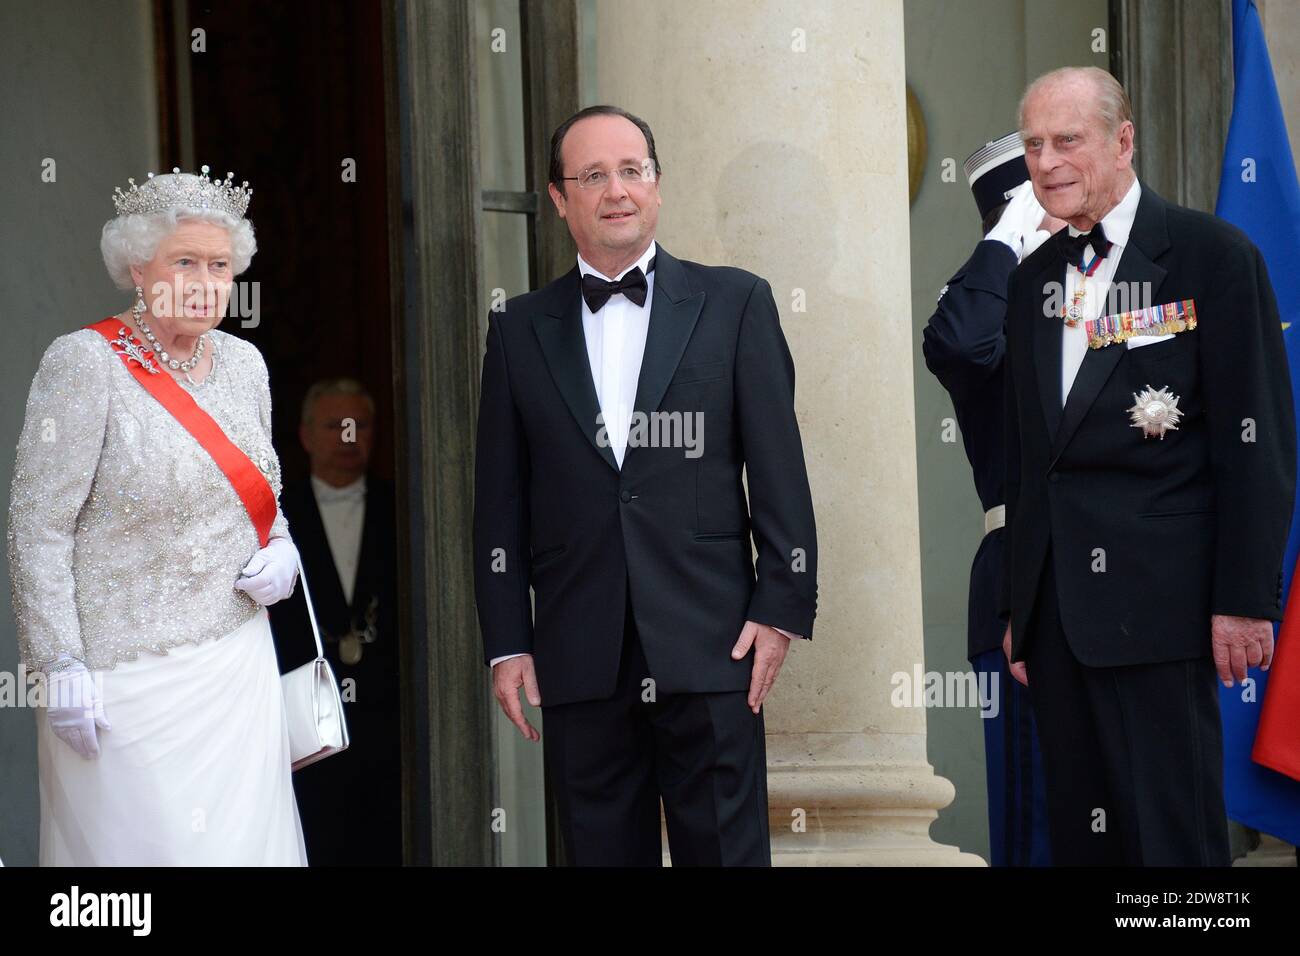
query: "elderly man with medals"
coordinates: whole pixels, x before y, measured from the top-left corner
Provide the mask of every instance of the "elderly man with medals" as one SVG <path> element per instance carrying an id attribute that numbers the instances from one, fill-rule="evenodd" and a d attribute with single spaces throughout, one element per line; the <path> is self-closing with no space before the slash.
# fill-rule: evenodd
<path id="1" fill-rule="evenodd" d="M 307 859 L 292 786 L 290 738 L 266 607 L 290 595 L 297 579 L 298 555 L 277 502 L 281 470 L 271 440 L 269 375 L 260 353 L 249 343 L 218 330 L 235 276 L 247 268 L 255 249 L 247 185 L 208 178 L 205 166 L 200 176 L 173 170 L 115 195 L 117 216 L 102 229 L 101 252 L 112 279 L 135 296 L 129 309 L 53 340 L 40 361 L 29 394 L 10 496 L 8 551 L 21 657 L 27 668 L 47 675 L 48 713 L 38 723 L 41 865 L 304 865 Z"/>
<path id="2" fill-rule="evenodd" d="M 970 570 L 967 655 L 989 696 L 981 711 L 985 750 L 991 864 L 995 866 L 1044 866 L 1050 864 L 1043 771 L 1028 693 L 1010 674 L 1001 646 L 1005 623 L 997 614 L 1003 556 L 1005 449 L 1003 431 L 1003 377 L 1007 284 L 1015 266 L 1065 224 L 1048 216 L 1033 194 L 1019 133 L 1011 133 L 981 147 L 965 160 L 964 169 L 981 215 L 984 238 L 940 292 L 936 309 L 923 332 L 923 351 L 927 366 L 950 395 L 985 516 L 984 533 Z"/>
<path id="3" fill-rule="evenodd" d="M 1066 68 L 1039 77 L 1021 100 L 1020 127 L 1035 195 L 1048 212 L 1070 224 L 1021 263 L 1009 284 L 1006 373 L 1007 517 L 1002 605 L 1010 620 L 1003 646 L 1017 678 L 1027 683 L 1043 750 L 1053 862 L 1062 865 L 1221 866 L 1229 863 L 1216 677 L 1227 686 L 1245 679 L 1247 666 L 1268 666 L 1273 650 L 1272 622 L 1280 619 L 1283 553 L 1293 504 L 1296 452 L 1295 419 L 1277 306 L 1262 256 L 1242 232 L 1215 217 L 1174 205 L 1137 180 L 1132 167 L 1135 131 L 1128 96 L 1109 74 L 1094 68 Z"/>

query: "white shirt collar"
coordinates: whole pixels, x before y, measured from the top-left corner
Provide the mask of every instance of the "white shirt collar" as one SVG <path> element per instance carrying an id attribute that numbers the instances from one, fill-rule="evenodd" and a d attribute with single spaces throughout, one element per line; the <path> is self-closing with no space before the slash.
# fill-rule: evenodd
<path id="1" fill-rule="evenodd" d="M 364 495 L 366 477 L 363 475 L 348 485 L 336 487 L 329 484 L 313 474 L 310 478 L 317 501 L 331 501 L 346 500 Z"/>
<path id="2" fill-rule="evenodd" d="M 1107 240 L 1120 247 L 1127 246 L 1140 198 L 1140 187 L 1137 176 L 1124 196 L 1103 218 L 1101 222 Z M 1068 224 L 1069 235 L 1078 236 L 1083 232 Z"/>
<path id="3" fill-rule="evenodd" d="M 606 276 L 588 263 L 579 252 L 577 258 L 580 275 L 592 274 L 607 281 L 617 281 L 634 268 L 639 267 L 645 275 L 650 259 L 656 254 L 657 242 L 652 238 L 648 247 L 638 259 L 616 275 L 612 277 Z"/>

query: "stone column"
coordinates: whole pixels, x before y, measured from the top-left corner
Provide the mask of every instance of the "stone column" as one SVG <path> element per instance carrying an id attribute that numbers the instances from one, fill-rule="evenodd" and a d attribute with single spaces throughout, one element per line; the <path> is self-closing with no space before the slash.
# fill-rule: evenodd
<path id="1" fill-rule="evenodd" d="M 911 673 L 923 657 L 910 302 L 902 0 L 827 0 L 814 4 L 768 0 L 661 0 L 653 5 L 599 0 L 596 7 L 597 96 L 644 117 L 654 130 L 663 169 L 659 240 L 678 257 L 747 268 L 771 281 L 797 367 L 797 404 L 820 533 L 819 609 L 813 643 L 794 646 L 766 711 L 774 863 L 786 865 L 981 864 L 980 858 L 931 841 L 928 828 L 955 791 L 927 762 L 924 710 L 891 706 L 892 674 Z"/>

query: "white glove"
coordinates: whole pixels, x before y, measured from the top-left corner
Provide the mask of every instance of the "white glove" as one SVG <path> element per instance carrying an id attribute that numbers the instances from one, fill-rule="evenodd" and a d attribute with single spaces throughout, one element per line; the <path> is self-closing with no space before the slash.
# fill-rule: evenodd
<path id="1" fill-rule="evenodd" d="M 82 662 L 76 661 L 65 668 L 48 675 L 48 717 L 52 731 L 85 759 L 97 758 L 100 752 L 96 729 L 111 730 L 111 726 L 106 716 L 103 701 L 98 698 L 93 677 Z M 58 660 L 73 660 L 68 654 L 62 654 Z"/>
<path id="2" fill-rule="evenodd" d="M 1047 213 L 1035 197 L 1031 181 L 1027 180 L 1011 191 L 1011 198 L 996 224 L 985 237 L 1006 244 L 1020 262 L 1028 252 L 1027 246 L 1032 239 L 1034 249 L 1042 241 L 1035 234 Z"/>
<path id="3" fill-rule="evenodd" d="M 274 604 L 292 594 L 297 577 L 298 552 L 290 538 L 278 537 L 270 539 L 267 546 L 256 552 L 242 571 L 242 577 L 237 580 L 234 588 L 246 591 L 259 605 Z"/>

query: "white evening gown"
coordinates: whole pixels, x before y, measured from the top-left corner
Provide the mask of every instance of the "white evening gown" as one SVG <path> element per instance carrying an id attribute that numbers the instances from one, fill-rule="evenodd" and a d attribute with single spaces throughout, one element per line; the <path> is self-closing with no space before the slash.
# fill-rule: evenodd
<path id="1" fill-rule="evenodd" d="M 105 712 L 112 729 L 97 731 L 101 756 L 87 761 L 53 734 L 46 719 L 38 720 L 39 791 L 41 811 L 40 862 L 41 866 L 306 866 L 306 851 L 292 784 L 288 733 L 276 655 L 265 607 L 252 620 L 220 638 L 171 648 L 166 655 L 147 653 L 101 673 Z"/>

